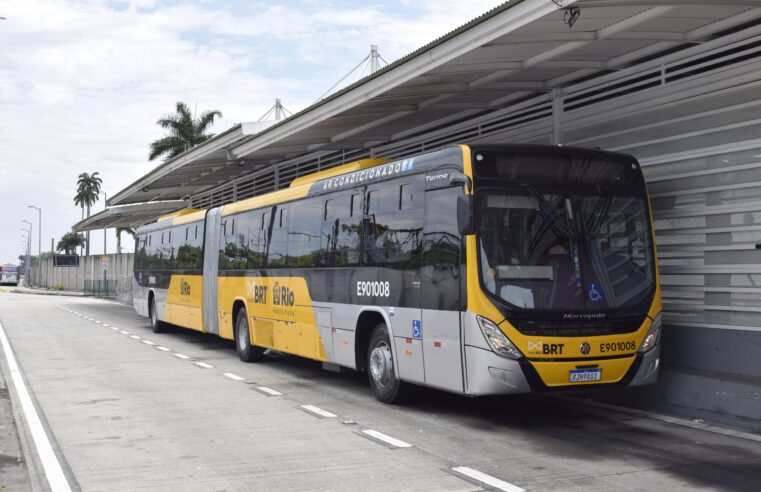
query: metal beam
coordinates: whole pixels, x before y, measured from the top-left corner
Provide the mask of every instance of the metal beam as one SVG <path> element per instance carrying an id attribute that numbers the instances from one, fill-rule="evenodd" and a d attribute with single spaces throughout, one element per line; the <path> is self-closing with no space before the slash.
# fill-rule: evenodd
<path id="1" fill-rule="evenodd" d="M 642 23 L 665 14 L 674 9 L 672 6 L 660 6 L 651 8 L 598 30 L 592 40 L 578 41 L 571 41 L 551 49 L 528 58 L 523 63 L 523 70 L 529 68 L 558 57 L 575 50 L 592 42 L 607 39 L 628 29 Z M 473 81 L 469 84 L 469 89 L 475 89 L 483 86 L 500 79 L 505 78 L 516 73 L 516 70 L 500 70 L 479 78 Z"/>
<path id="2" fill-rule="evenodd" d="M 403 111 L 390 114 L 385 117 L 377 119 L 360 126 L 336 135 L 331 139 L 331 143 L 335 143 L 341 141 L 370 129 L 383 125 L 406 116 L 416 111 Z M 435 105 L 453 96 L 450 92 L 433 97 L 422 102 L 417 105 L 418 111 Z M 323 144 L 309 145 L 308 152 L 327 146 Z"/>

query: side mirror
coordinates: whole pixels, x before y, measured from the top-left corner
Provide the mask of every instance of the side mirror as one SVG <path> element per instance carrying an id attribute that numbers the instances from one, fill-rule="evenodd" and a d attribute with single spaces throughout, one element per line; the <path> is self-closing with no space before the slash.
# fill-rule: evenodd
<path id="1" fill-rule="evenodd" d="M 471 203 L 472 203 L 471 197 L 467 195 L 459 195 L 457 198 L 457 219 L 459 234 L 466 235 L 475 234 L 475 229 L 473 224 Z"/>
<path id="2" fill-rule="evenodd" d="M 466 185 L 469 193 L 472 191 L 471 181 L 469 177 L 462 173 L 452 172 L 449 177 L 449 186 L 459 186 Z"/>

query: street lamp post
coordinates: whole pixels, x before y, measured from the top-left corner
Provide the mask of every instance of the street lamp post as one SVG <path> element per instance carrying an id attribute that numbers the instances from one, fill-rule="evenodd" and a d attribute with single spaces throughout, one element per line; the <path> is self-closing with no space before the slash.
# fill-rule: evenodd
<path id="1" fill-rule="evenodd" d="M 108 254 L 107 253 L 107 229 L 108 228 L 104 227 L 104 255 Z M 105 191 L 103 192 L 104 196 L 104 210 L 108 209 L 107 208 L 106 201 L 107 203 L 107 195 Z"/>
<path id="2" fill-rule="evenodd" d="M 30 287 L 30 257 L 31 243 L 32 227 L 32 223 L 23 219 L 22 222 L 29 224 L 29 229 L 21 228 L 21 230 L 28 233 L 27 240 L 27 248 L 25 266 L 25 281 L 26 287 Z"/>
<path id="3" fill-rule="evenodd" d="M 108 228 L 104 227 L 104 248 L 103 259 L 107 258 L 107 229 Z M 103 286 L 104 292 L 108 293 L 107 284 L 107 272 L 106 268 L 103 268 Z M 108 209 L 107 208 L 107 195 L 104 190 L 104 210 Z"/>
<path id="4" fill-rule="evenodd" d="M 32 208 L 38 210 L 38 263 L 37 280 L 37 284 L 40 284 L 42 279 L 41 276 L 41 271 L 40 267 L 41 263 L 41 247 L 42 229 L 41 208 L 33 205 L 28 205 L 28 208 Z"/>

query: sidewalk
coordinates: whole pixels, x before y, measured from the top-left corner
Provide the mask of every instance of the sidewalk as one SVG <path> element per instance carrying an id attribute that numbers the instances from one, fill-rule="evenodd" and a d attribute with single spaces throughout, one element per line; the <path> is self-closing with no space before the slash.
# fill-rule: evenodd
<path id="1" fill-rule="evenodd" d="M 3 373 L 4 367 L 0 362 L 0 490 L 29 491 L 33 490 L 20 442 L 16 420 L 11 403 L 9 389 L 5 381 Z M 0 359 L 2 359 L 2 353 L 0 349 Z"/>
<path id="2" fill-rule="evenodd" d="M 62 296 L 76 296 L 80 297 L 85 295 L 83 291 L 69 291 L 39 288 L 32 288 L 20 286 L 15 287 L 5 287 L 0 290 L 7 292 L 25 294 L 53 295 Z"/>

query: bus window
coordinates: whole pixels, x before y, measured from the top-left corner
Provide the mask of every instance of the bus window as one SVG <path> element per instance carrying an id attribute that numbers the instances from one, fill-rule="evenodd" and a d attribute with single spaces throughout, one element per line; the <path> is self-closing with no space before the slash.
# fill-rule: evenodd
<path id="1" fill-rule="evenodd" d="M 455 188 L 446 188 L 426 192 L 425 212 L 426 216 L 423 246 L 423 264 L 421 276 L 421 303 L 424 308 L 433 309 L 455 310 L 460 308 L 459 303 L 459 280 L 461 241 L 458 229 L 456 217 L 457 197 L 461 190 Z"/>
<path id="2" fill-rule="evenodd" d="M 202 269 L 201 244 L 194 238 L 189 236 L 190 226 L 186 228 L 186 235 L 189 237 L 181 244 L 177 244 L 176 255 L 176 264 L 175 268 L 186 270 Z"/>
<path id="3" fill-rule="evenodd" d="M 263 216 L 262 212 L 258 210 L 244 213 L 240 218 L 239 232 L 243 237 L 243 248 L 242 255 L 245 259 L 245 263 L 244 268 L 251 269 L 257 269 L 262 267 L 264 263 L 263 259 L 264 251 L 266 244 L 265 240 L 266 236 L 265 231 L 262 227 Z"/>
<path id="4" fill-rule="evenodd" d="M 286 266 L 287 248 L 287 218 L 288 204 L 273 207 L 276 219 L 268 242 L 267 255 L 267 267 L 282 267 Z"/>
<path id="5" fill-rule="evenodd" d="M 321 227 L 319 199 L 315 198 L 300 201 L 293 204 L 298 210 L 288 223 L 288 235 L 287 244 L 288 256 L 286 262 L 287 266 L 296 268 L 315 267 L 319 265 Z"/>
<path id="6" fill-rule="evenodd" d="M 360 262 L 360 245 L 361 209 L 361 194 L 346 194 L 335 195 L 330 201 L 329 213 L 322 225 L 321 242 L 322 256 L 321 265 L 327 267 L 358 266 Z"/>
<path id="7" fill-rule="evenodd" d="M 364 221 L 363 234 L 363 244 L 364 248 L 363 259 L 363 266 L 374 266 L 392 268 L 404 270 L 417 268 L 419 264 L 419 256 L 421 245 L 421 237 L 423 216 L 422 203 L 416 208 L 411 206 L 404 210 L 400 210 L 400 184 L 396 181 L 391 181 L 386 183 L 382 183 L 379 188 L 368 193 L 368 216 Z"/>

